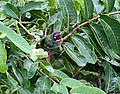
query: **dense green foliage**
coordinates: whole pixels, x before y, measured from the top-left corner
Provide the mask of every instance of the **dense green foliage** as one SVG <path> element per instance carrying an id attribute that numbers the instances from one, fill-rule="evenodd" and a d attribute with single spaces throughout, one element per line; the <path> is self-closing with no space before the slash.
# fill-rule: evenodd
<path id="1" fill-rule="evenodd" d="M 0 0 L 0 94 L 114 94 L 120 94 L 120 31 L 120 0 Z M 44 41 L 56 31 L 61 31 L 63 38 L 63 42 L 58 48 L 54 49 L 45 46 L 47 41 Z"/>

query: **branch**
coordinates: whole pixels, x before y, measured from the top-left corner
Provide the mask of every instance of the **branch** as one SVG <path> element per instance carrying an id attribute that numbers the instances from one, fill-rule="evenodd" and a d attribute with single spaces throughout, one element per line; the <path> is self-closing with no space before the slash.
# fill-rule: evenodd
<path id="1" fill-rule="evenodd" d="M 31 34 L 29 30 L 25 29 L 27 28 L 23 26 L 21 22 L 18 22 L 18 23 L 26 32 L 30 37 L 31 39 L 35 39 L 35 37 Z"/>
<path id="2" fill-rule="evenodd" d="M 95 17 L 79 25 L 75 28 L 74 28 L 72 32 L 71 32 L 62 39 L 65 40 L 73 34 L 74 34 L 75 31 L 83 26 L 92 22 L 95 20 L 96 20 L 101 17 L 99 16 L 101 15 L 99 15 Z M 120 11 L 115 11 L 117 12 L 112 12 L 104 15 L 109 15 L 107 16 L 114 14 L 120 14 Z"/>
<path id="3" fill-rule="evenodd" d="M 80 71 L 81 70 L 85 67 L 79 67 L 72 76 L 74 78 Z"/>

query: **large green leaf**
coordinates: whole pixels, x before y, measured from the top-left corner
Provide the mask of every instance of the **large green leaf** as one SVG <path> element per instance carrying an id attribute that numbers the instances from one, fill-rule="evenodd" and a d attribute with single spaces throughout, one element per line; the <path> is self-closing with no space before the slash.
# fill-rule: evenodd
<path id="1" fill-rule="evenodd" d="M 71 91 L 71 94 L 107 94 L 105 92 L 100 89 L 96 87 L 84 86 L 79 86 L 81 87 L 76 87 L 72 89 L 71 89 L 70 93 Z"/>
<path id="2" fill-rule="evenodd" d="M 21 9 L 22 13 L 33 10 L 39 9 L 41 7 L 41 3 L 39 2 L 31 2 L 27 4 L 22 8 Z"/>
<path id="3" fill-rule="evenodd" d="M 7 56 L 6 50 L 5 49 L 1 41 L 0 42 L 0 71 L 1 73 L 5 73 L 6 72 L 8 68 L 6 64 Z"/>
<path id="4" fill-rule="evenodd" d="M 43 77 L 38 78 L 35 84 L 35 85 L 37 88 L 38 91 L 39 89 L 39 92 L 42 91 L 40 92 L 47 91 L 51 88 L 51 80 L 50 79 L 45 77 L 46 76 L 41 76 Z"/>
<path id="5" fill-rule="evenodd" d="M 13 87 L 13 91 L 14 89 L 17 90 L 21 87 L 17 84 L 19 83 L 14 79 L 13 78 L 8 72 L 6 72 L 7 78 L 10 83 L 11 87 Z"/>
<path id="6" fill-rule="evenodd" d="M 36 63 L 31 62 L 31 61 L 26 59 L 25 61 L 24 59 L 24 68 L 28 71 L 26 73 L 27 77 L 25 78 L 30 79 L 35 75 L 35 74 L 37 70 L 38 66 L 38 64 Z"/>
<path id="7" fill-rule="evenodd" d="M 91 19 L 93 16 L 94 6 L 92 0 L 84 0 L 85 7 L 85 11 L 86 19 Z"/>
<path id="8" fill-rule="evenodd" d="M 105 0 L 106 9 L 108 13 L 112 11 L 114 7 L 115 1 L 116 0 Z"/>
<path id="9" fill-rule="evenodd" d="M 7 3 L 4 8 L 7 14 L 10 16 L 14 18 L 19 19 L 20 14 L 17 8 L 13 5 L 9 3 Z"/>
<path id="10" fill-rule="evenodd" d="M 69 26 L 69 23 L 74 22 L 76 22 L 77 18 L 77 14 L 74 4 L 72 0 L 59 0 L 59 3 L 62 9 L 62 14 L 64 19 L 65 17 L 66 23 L 67 21 Z"/>
<path id="11" fill-rule="evenodd" d="M 103 78 L 105 82 L 105 89 L 106 93 L 108 93 L 114 90 L 116 90 L 116 88 L 118 88 L 117 74 L 112 67 L 108 62 L 103 62 L 105 63 L 102 63 L 103 68 L 104 66 L 105 76 L 104 74 Z"/>
<path id="12" fill-rule="evenodd" d="M 67 89 L 64 85 L 60 84 L 54 83 L 52 87 L 51 86 L 51 90 L 55 92 L 57 94 L 69 94 Z"/>
<path id="13" fill-rule="evenodd" d="M 85 66 L 87 63 L 86 58 L 82 55 L 80 53 L 76 52 L 75 51 L 71 49 L 69 45 L 65 46 L 64 44 L 64 49 L 65 51 L 74 62 L 77 62 L 75 63 L 79 66 Z"/>
<path id="14" fill-rule="evenodd" d="M 101 19 L 100 21 L 106 35 L 109 42 L 110 46 L 112 49 L 113 50 L 117 53 L 120 54 L 120 30 L 119 26 L 120 28 L 120 23 L 116 20 L 109 17 L 105 15 L 103 15 L 102 14 Z"/>
<path id="15" fill-rule="evenodd" d="M 66 78 L 60 81 L 62 82 L 59 82 L 65 86 L 70 87 L 68 88 L 72 88 L 85 85 L 86 84 L 84 84 L 79 81 L 75 79 L 70 78 Z"/>
<path id="16" fill-rule="evenodd" d="M 108 56 L 110 56 L 110 58 L 112 58 L 120 60 L 120 57 L 110 48 L 109 43 L 105 34 L 103 30 L 96 24 L 92 24 L 91 27 L 95 37 L 97 41 L 101 47 Z"/>
<path id="17" fill-rule="evenodd" d="M 11 40 L 16 46 L 26 53 L 31 53 L 32 51 L 31 47 L 30 46 L 26 40 L 21 36 L 16 33 L 16 32 L 4 25 L 0 23 L 0 28 L 1 26 L 0 31 L 1 33 L 6 34 L 7 38 Z"/>
<path id="18" fill-rule="evenodd" d="M 82 30 L 88 37 L 94 47 L 99 54 L 104 57 L 105 55 L 104 51 L 102 49 L 94 36 L 94 35 L 91 29 L 87 27 L 83 27 Z"/>
<path id="19" fill-rule="evenodd" d="M 79 53 L 85 57 L 88 63 L 90 63 L 95 64 L 97 60 L 97 56 L 95 54 L 93 47 L 88 41 L 89 40 L 87 40 L 81 36 L 79 35 L 75 35 L 77 36 L 72 37 L 73 43 L 75 44 L 79 51 Z"/>

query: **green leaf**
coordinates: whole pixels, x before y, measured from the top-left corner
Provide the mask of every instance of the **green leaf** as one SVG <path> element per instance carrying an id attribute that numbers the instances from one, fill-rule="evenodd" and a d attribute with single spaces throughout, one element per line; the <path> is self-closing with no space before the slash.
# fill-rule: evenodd
<path id="1" fill-rule="evenodd" d="M 114 7 L 115 1 L 116 0 L 105 0 L 106 9 L 108 13 L 112 11 Z"/>
<path id="2" fill-rule="evenodd" d="M 104 2 L 101 0 L 102 1 L 98 0 L 92 0 L 95 8 L 96 14 L 100 14 L 104 9 Z"/>
<path id="3" fill-rule="evenodd" d="M 29 13 L 31 13 L 33 17 L 42 19 L 42 21 L 43 19 L 46 23 L 47 19 L 43 12 L 38 10 L 33 10 Z"/>
<path id="4" fill-rule="evenodd" d="M 46 70 L 50 72 L 54 72 L 54 70 L 51 64 L 52 63 L 46 62 L 41 62 L 40 65 L 41 68 Z"/>
<path id="5" fill-rule="evenodd" d="M 0 23 L 0 28 L 1 26 L 0 31 L 1 33 L 6 34 L 7 38 L 11 40 L 17 47 L 26 53 L 31 53 L 32 51 L 31 47 L 30 46 L 26 40 L 21 36 L 16 33 L 16 32 L 4 25 Z"/>
<path id="6" fill-rule="evenodd" d="M 13 78 L 8 72 L 6 72 L 7 78 L 11 85 L 14 89 L 18 90 L 20 87 L 18 84 L 18 82 L 14 79 Z"/>
<path id="7" fill-rule="evenodd" d="M 85 66 L 87 62 L 86 61 L 85 57 L 82 55 L 76 52 L 69 47 L 68 46 L 70 45 L 65 46 L 64 44 L 64 49 L 65 51 L 74 62 L 77 62 L 75 63 L 79 66 Z"/>
<path id="8" fill-rule="evenodd" d="M 0 12 L 0 20 L 4 20 L 6 18 L 6 14 L 4 10 L 3 10 L 1 11 Z"/>
<path id="9" fill-rule="evenodd" d="M 120 60 L 120 57 L 112 50 L 111 49 L 108 42 L 107 38 L 103 30 L 96 24 L 92 24 L 91 27 L 95 37 L 97 41 L 106 54 L 111 58 L 117 59 Z"/>
<path id="10" fill-rule="evenodd" d="M 88 37 L 94 47 L 99 54 L 104 57 L 105 55 L 104 51 L 102 49 L 94 36 L 94 35 L 91 29 L 86 27 L 83 27 L 82 30 Z"/>
<path id="11" fill-rule="evenodd" d="M 94 6 L 92 0 L 84 0 L 85 7 L 85 11 L 86 19 L 91 19 L 93 16 Z"/>
<path id="12" fill-rule="evenodd" d="M 54 25 L 54 31 L 61 31 L 61 29 L 63 22 L 62 14 L 63 13 L 59 12 L 58 11 L 57 20 Z"/>
<path id="13" fill-rule="evenodd" d="M 41 5 L 41 3 L 39 2 L 31 2 L 27 4 L 22 8 L 21 9 L 22 13 L 33 10 L 39 9 Z"/>
<path id="14" fill-rule="evenodd" d="M 43 77 L 38 78 L 35 84 L 35 85 L 39 91 L 48 91 L 51 87 L 51 80 L 50 79 L 45 77 L 46 76 L 41 76 Z"/>
<path id="15" fill-rule="evenodd" d="M 52 87 L 51 86 L 51 90 L 55 92 L 57 94 L 69 94 L 67 89 L 64 85 L 60 84 L 54 83 Z"/>
<path id="16" fill-rule="evenodd" d="M 57 0 L 48 0 L 49 4 L 49 6 L 54 7 L 52 6 L 57 7 L 58 5 L 56 1 Z"/>
<path id="17" fill-rule="evenodd" d="M 54 24 L 55 24 L 55 23 L 57 20 L 58 13 L 55 14 L 49 18 L 48 22 L 47 23 L 48 27 L 49 27 Z"/>
<path id="18" fill-rule="evenodd" d="M 79 86 L 81 87 L 76 87 L 72 89 L 71 89 L 70 93 L 71 91 L 71 94 L 106 94 L 104 91 L 96 87 L 84 86 Z"/>
<path id="19" fill-rule="evenodd" d="M 54 76 L 55 76 L 61 79 L 68 78 L 69 78 L 65 73 L 59 70 L 55 70 L 54 68 L 54 72 L 53 72 L 49 75 Z"/>
<path id="20" fill-rule="evenodd" d="M 62 80 L 61 80 L 60 84 L 64 84 L 63 85 L 68 87 L 71 88 L 72 88 L 85 85 L 86 84 L 84 84 L 79 81 L 75 79 L 70 78 L 66 78 Z"/>
<path id="21" fill-rule="evenodd" d="M 105 82 L 105 89 L 106 93 L 108 93 L 116 89 L 116 85 L 118 84 L 116 77 L 117 77 L 117 74 L 112 67 L 108 62 L 104 62 L 103 64 L 102 62 L 102 65 L 104 68 L 105 73 L 103 77 L 103 78 Z M 113 80 L 116 79 L 116 81 Z"/>
<path id="22" fill-rule="evenodd" d="M 65 18 L 66 21 L 69 26 L 69 23 L 73 23 L 71 22 L 75 23 L 77 19 L 77 14 L 74 4 L 72 0 L 59 0 L 60 8 L 61 6 L 63 18 Z"/>
<path id="23" fill-rule="evenodd" d="M 101 19 L 100 21 L 106 35 L 109 42 L 110 46 L 112 49 L 114 51 L 119 54 L 120 54 L 120 31 L 119 33 L 120 29 L 119 26 L 120 28 L 120 23 L 116 20 L 109 17 L 105 15 L 103 15 L 102 14 Z"/>
<path id="24" fill-rule="evenodd" d="M 24 67 L 27 71 L 27 79 L 31 79 L 35 74 L 37 70 L 38 66 L 38 64 L 36 63 L 34 63 L 29 60 L 24 60 Z"/>
<path id="25" fill-rule="evenodd" d="M 7 57 L 7 53 L 1 41 L 0 42 L 0 71 L 1 73 L 5 73 L 8 69 L 7 65 L 6 64 Z"/>
<path id="26" fill-rule="evenodd" d="M 38 60 L 36 59 L 40 59 L 47 58 L 48 57 L 48 53 L 41 48 L 37 49 L 32 49 L 32 53 L 30 54 L 30 58 L 34 61 Z"/>
<path id="27" fill-rule="evenodd" d="M 64 64 L 65 68 L 68 72 L 73 73 L 75 69 L 71 63 L 69 62 L 65 56 L 62 57 L 63 61 L 62 63 Z"/>
<path id="28" fill-rule="evenodd" d="M 73 0 L 76 8 L 76 10 L 80 11 L 81 14 L 84 20 L 85 20 L 85 11 L 84 0 Z"/>
<path id="29" fill-rule="evenodd" d="M 97 57 L 92 46 L 88 41 L 89 40 L 87 40 L 81 36 L 79 35 L 75 35 L 77 36 L 73 36 L 72 39 L 74 44 L 75 44 L 79 51 L 79 53 L 85 57 L 88 63 L 90 63 L 95 64 L 97 60 Z"/>
<path id="30" fill-rule="evenodd" d="M 12 17 L 18 19 L 19 19 L 20 14 L 19 13 L 18 9 L 13 5 L 9 3 L 7 3 L 4 8 L 7 14 Z"/>

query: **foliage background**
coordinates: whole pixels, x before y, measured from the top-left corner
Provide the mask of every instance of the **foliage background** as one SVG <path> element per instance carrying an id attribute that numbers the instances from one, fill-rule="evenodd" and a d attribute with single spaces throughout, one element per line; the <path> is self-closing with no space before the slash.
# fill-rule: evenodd
<path id="1" fill-rule="evenodd" d="M 120 0 L 1 0 L 0 3 L 0 73 L 0 93 L 3 94 L 107 94 L 119 94 L 120 92 L 120 55 L 120 6 Z M 47 44 L 43 40 L 54 33 L 54 32 L 59 31 L 63 34 L 63 42 L 59 48 L 50 50 L 46 48 L 43 44 Z"/>

